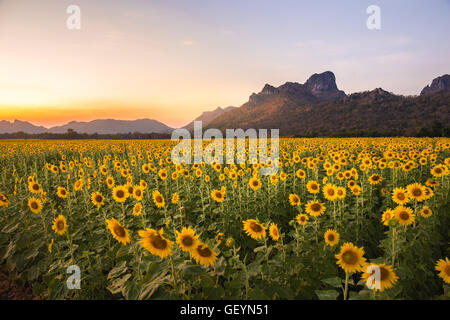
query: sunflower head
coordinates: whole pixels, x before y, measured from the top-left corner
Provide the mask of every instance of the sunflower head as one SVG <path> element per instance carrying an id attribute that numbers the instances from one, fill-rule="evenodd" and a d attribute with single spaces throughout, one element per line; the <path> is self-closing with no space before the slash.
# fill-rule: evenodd
<path id="1" fill-rule="evenodd" d="M 66 218 L 62 215 L 58 215 L 53 221 L 52 229 L 53 229 L 55 233 L 59 235 L 63 235 L 67 230 L 67 223 Z"/>
<path id="2" fill-rule="evenodd" d="M 249 219 L 244 221 L 243 222 L 243 229 L 247 234 L 248 235 L 254 239 L 258 240 L 266 237 L 266 227 L 265 227 L 254 219 Z"/>
<path id="3" fill-rule="evenodd" d="M 444 281 L 445 283 L 450 284 L 450 262 L 449 258 L 446 257 L 445 259 L 441 259 L 437 261 L 435 269 L 438 271 L 439 271 L 439 277 L 441 277 Z"/>
<path id="4" fill-rule="evenodd" d="M 131 242 L 130 238 L 129 231 L 120 224 L 115 218 L 111 218 L 106 220 L 107 226 L 111 233 L 114 238 L 123 245 L 125 245 L 130 242 Z"/>
<path id="5" fill-rule="evenodd" d="M 145 249 L 151 253 L 158 256 L 163 259 L 169 256 L 171 253 L 173 242 L 163 236 L 163 228 L 160 229 L 159 232 L 153 229 L 148 228 L 144 230 L 139 230 L 138 233 L 141 238 L 139 242 L 142 246 Z"/>
<path id="6" fill-rule="evenodd" d="M 325 232 L 324 237 L 325 241 L 327 245 L 331 246 L 335 246 L 339 241 L 340 236 L 339 233 L 335 232 L 337 231 L 333 229 L 329 229 Z"/>
<path id="7" fill-rule="evenodd" d="M 408 208 L 409 207 L 398 206 L 395 210 L 395 217 L 398 222 L 403 226 L 407 226 L 411 224 L 415 221 L 415 217 L 413 212 L 412 209 Z"/>
<path id="8" fill-rule="evenodd" d="M 335 256 L 338 261 L 336 263 L 347 273 L 351 273 L 363 270 L 363 266 L 365 265 L 366 259 L 363 257 L 364 253 L 364 249 L 357 247 L 352 243 L 348 242 L 342 245 L 340 249 L 340 253 Z"/>
<path id="9" fill-rule="evenodd" d="M 200 265 L 209 266 L 213 266 L 215 263 L 217 259 L 217 253 L 208 247 L 208 245 L 201 243 L 199 243 L 194 249 L 192 252 L 192 256 L 196 262 L 200 264 Z"/>
<path id="10" fill-rule="evenodd" d="M 43 205 L 41 199 L 36 198 L 32 197 L 28 199 L 28 206 L 30 210 L 34 213 L 38 214 L 42 211 Z"/>
<path id="11" fill-rule="evenodd" d="M 181 231 L 181 232 L 176 231 L 177 235 L 177 237 L 176 242 L 181 249 L 186 252 L 192 252 L 197 246 L 200 242 L 198 239 L 198 235 L 196 235 L 194 230 L 190 227 L 183 227 Z"/>
<path id="12" fill-rule="evenodd" d="M 280 237 L 278 228 L 277 224 L 273 223 L 271 223 L 269 227 L 269 234 L 272 239 L 272 240 L 277 241 Z"/>
<path id="13" fill-rule="evenodd" d="M 305 226 L 306 225 L 309 218 L 306 214 L 298 214 L 296 218 L 297 223 L 298 223 L 303 226 Z"/>
<path id="14" fill-rule="evenodd" d="M 314 200 L 310 200 L 306 205 L 306 207 L 305 209 L 308 214 L 314 217 L 317 217 L 321 215 L 325 212 L 326 208 L 324 204 Z"/>
<path id="15" fill-rule="evenodd" d="M 398 277 L 393 270 L 392 266 L 384 264 L 376 264 L 372 263 L 370 264 L 366 264 L 363 271 L 362 278 L 365 281 L 368 288 L 373 290 L 382 292 L 386 289 L 392 288 L 397 281 Z"/>
<path id="16" fill-rule="evenodd" d="M 159 208 L 163 208 L 165 205 L 165 201 L 163 196 L 158 190 L 154 190 L 152 193 L 152 196 L 154 204 Z"/>
<path id="17" fill-rule="evenodd" d="M 292 207 L 293 206 L 299 206 L 301 203 L 300 198 L 295 194 L 290 194 L 289 197 L 289 201 Z"/>

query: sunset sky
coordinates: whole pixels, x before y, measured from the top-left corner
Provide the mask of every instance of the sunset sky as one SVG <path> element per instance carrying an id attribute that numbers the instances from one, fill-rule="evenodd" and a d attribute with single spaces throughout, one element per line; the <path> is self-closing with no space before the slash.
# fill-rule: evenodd
<path id="1" fill-rule="evenodd" d="M 185 125 L 202 112 L 232 105 L 239 106 L 247 101 L 251 92 L 259 92 L 266 83 L 278 86 L 287 81 L 304 82 L 312 74 L 330 70 L 335 73 L 338 87 L 348 93 L 381 87 L 395 93 L 409 95 L 416 94 L 435 77 L 450 72 L 450 43 L 447 38 L 450 27 L 450 0 L 414 1 L 382 1 L 220 0 L 121 0 L 27 0 L 0 0 L 0 120 L 19 119 L 46 126 L 62 124 L 72 120 L 84 121 L 102 118 L 126 119 L 153 118 L 173 127 Z M 369 30 L 366 26 L 366 8 L 373 3 L 381 7 L 381 30 Z M 81 30 L 68 30 L 66 9 L 71 3 L 81 7 Z"/>

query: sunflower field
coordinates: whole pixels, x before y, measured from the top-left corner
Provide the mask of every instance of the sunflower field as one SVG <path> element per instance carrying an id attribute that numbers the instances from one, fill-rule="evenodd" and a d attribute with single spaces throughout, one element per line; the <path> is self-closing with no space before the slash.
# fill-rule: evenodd
<path id="1" fill-rule="evenodd" d="M 246 161 L 242 164 L 174 164 L 170 153 L 176 142 L 168 140 L 103 141 L 99 140 L 2 140 L 0 144 L 0 268 L 14 282 L 32 287 L 33 295 L 49 299 L 448 299 L 450 295 L 449 227 L 450 223 L 449 189 L 450 138 L 330 138 L 298 139 L 280 138 L 279 171 L 272 175 L 260 175 L 260 169 L 269 164 Z M 73 265 L 80 269 L 79 289 L 69 287 L 68 282 Z M 370 282 L 377 269 L 379 273 L 378 285 Z"/>

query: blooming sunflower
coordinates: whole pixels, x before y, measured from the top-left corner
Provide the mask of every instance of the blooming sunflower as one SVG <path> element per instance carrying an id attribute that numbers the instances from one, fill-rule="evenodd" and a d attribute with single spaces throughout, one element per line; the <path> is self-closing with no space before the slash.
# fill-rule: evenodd
<path id="1" fill-rule="evenodd" d="M 405 226 L 409 225 L 413 223 L 415 219 L 412 209 L 408 208 L 409 207 L 397 206 L 395 210 L 395 217 L 400 224 L 404 226 Z"/>
<path id="2" fill-rule="evenodd" d="M 389 208 L 384 211 L 382 215 L 381 222 L 383 222 L 383 225 L 387 226 L 389 225 L 389 221 L 393 218 L 395 213 L 392 209 Z"/>
<path id="3" fill-rule="evenodd" d="M 425 200 L 426 199 L 425 192 L 425 187 L 422 185 L 418 183 L 414 183 L 407 186 L 407 191 L 409 196 L 412 200 L 416 200 L 417 202 L 421 202 Z"/>
<path id="4" fill-rule="evenodd" d="M 298 214 L 296 218 L 298 224 L 303 225 L 303 226 L 306 225 L 309 218 L 306 214 Z"/>
<path id="5" fill-rule="evenodd" d="M 431 174 L 435 177 L 441 177 L 445 175 L 446 175 L 446 171 L 449 170 L 445 167 L 447 166 L 439 165 L 435 165 L 431 170 Z"/>
<path id="6" fill-rule="evenodd" d="M 197 245 L 197 246 L 192 252 L 192 256 L 200 265 L 209 266 L 213 266 L 215 263 L 217 259 L 217 253 L 211 249 L 205 244 L 201 243 Z"/>
<path id="7" fill-rule="evenodd" d="M 214 200 L 219 203 L 223 202 L 225 197 L 224 190 L 219 190 L 213 189 L 211 192 L 211 196 L 213 199 Z"/>
<path id="8" fill-rule="evenodd" d="M 8 207 L 10 203 L 9 199 L 8 198 L 5 194 L 1 193 L 0 194 L 0 206 Z"/>
<path id="9" fill-rule="evenodd" d="M 41 188 L 40 184 L 36 182 L 34 180 L 30 182 L 29 181 L 28 188 L 31 193 L 37 194 L 41 192 Z"/>
<path id="10" fill-rule="evenodd" d="M 382 177 L 381 176 L 377 174 L 374 174 L 369 177 L 369 182 L 371 185 L 375 185 L 381 183 L 382 179 Z"/>
<path id="11" fill-rule="evenodd" d="M 171 254 L 171 247 L 173 246 L 173 242 L 163 236 L 163 228 L 161 228 L 158 233 L 155 229 L 146 228 L 145 230 L 139 230 L 138 233 L 141 238 L 139 242 L 142 246 L 145 249 L 151 253 L 158 256 L 163 259 L 167 257 Z"/>
<path id="12" fill-rule="evenodd" d="M 382 292 L 386 289 L 392 288 L 397 281 L 398 277 L 393 270 L 392 266 L 384 264 L 375 264 L 371 263 L 365 265 L 362 277 L 368 287 L 371 289 Z M 380 279 L 376 279 L 378 274 Z M 378 268 L 379 272 L 376 271 Z"/>
<path id="13" fill-rule="evenodd" d="M 429 218 L 432 214 L 432 210 L 428 206 L 424 206 L 419 212 L 418 215 L 422 216 L 426 218 Z"/>
<path id="14" fill-rule="evenodd" d="M 324 196 L 327 200 L 332 201 L 336 200 L 337 198 L 336 186 L 335 186 L 331 184 L 326 184 L 323 188 L 323 192 Z"/>
<path id="15" fill-rule="evenodd" d="M 249 181 L 249 186 L 255 191 L 261 188 L 261 182 L 258 177 L 252 177 Z"/>
<path id="16" fill-rule="evenodd" d="M 62 215 L 58 215 L 53 221 L 52 229 L 53 229 L 55 233 L 59 235 L 63 235 L 67 230 L 67 223 L 66 218 Z"/>
<path id="17" fill-rule="evenodd" d="M 293 206 L 299 206 L 301 204 L 300 199 L 296 194 L 290 194 L 289 197 L 289 201 L 292 207 Z"/>
<path id="18" fill-rule="evenodd" d="M 163 196 L 158 190 L 154 190 L 152 193 L 152 196 L 154 204 L 159 208 L 163 208 L 165 205 L 165 201 Z"/>
<path id="19" fill-rule="evenodd" d="M 134 198 L 138 201 L 141 201 L 143 198 L 144 190 L 142 186 L 140 185 L 135 185 L 133 188 L 133 192 L 132 194 Z"/>
<path id="20" fill-rule="evenodd" d="M 138 216 L 142 214 L 143 207 L 141 202 L 139 202 L 134 205 L 132 214 L 135 216 Z"/>
<path id="21" fill-rule="evenodd" d="M 278 224 L 272 223 L 271 223 L 269 227 L 269 234 L 273 241 L 278 241 L 279 237 L 280 237 L 279 232 L 277 225 Z"/>
<path id="22" fill-rule="evenodd" d="M 308 181 L 307 185 L 306 185 L 308 192 L 312 194 L 316 194 L 320 192 L 320 188 L 319 184 L 315 181 Z"/>
<path id="23" fill-rule="evenodd" d="M 305 211 L 310 215 L 314 217 L 317 217 L 321 215 L 325 212 L 326 208 L 324 204 L 314 200 L 310 200 L 305 206 Z"/>
<path id="24" fill-rule="evenodd" d="M 340 199 L 345 199 L 346 195 L 346 189 L 343 187 L 337 187 L 336 190 L 337 198 Z"/>
<path id="25" fill-rule="evenodd" d="M 179 200 L 179 196 L 178 193 L 175 192 L 172 196 L 171 202 L 174 204 L 177 204 Z"/>
<path id="26" fill-rule="evenodd" d="M 446 256 L 445 260 L 443 259 L 441 259 L 437 261 L 435 269 L 438 271 L 440 271 L 439 276 L 440 277 L 448 284 L 450 284 L 450 261 Z"/>
<path id="27" fill-rule="evenodd" d="M 329 229 L 325 232 L 324 237 L 325 241 L 327 245 L 331 246 L 335 246 L 339 241 L 340 236 L 339 233 L 336 232 L 336 230 L 330 229 Z"/>
<path id="28" fill-rule="evenodd" d="M 126 187 L 121 185 L 113 188 L 112 192 L 114 200 L 117 202 L 121 203 L 125 202 L 129 195 L 128 191 Z"/>
<path id="29" fill-rule="evenodd" d="M 393 192 L 392 193 L 392 200 L 396 203 L 400 205 L 402 205 L 408 203 L 410 199 L 409 200 L 408 194 L 406 189 L 402 188 L 394 188 Z"/>
<path id="30" fill-rule="evenodd" d="M 177 237 L 176 242 L 181 249 L 186 252 L 191 252 L 197 247 L 200 242 L 198 239 L 198 235 L 196 235 L 194 230 L 190 227 L 186 228 L 187 227 L 183 227 L 181 231 L 181 232 L 176 231 Z"/>
<path id="31" fill-rule="evenodd" d="M 131 242 L 129 231 L 120 224 L 115 218 L 110 218 L 112 219 L 106 219 L 107 227 L 110 231 L 112 235 L 118 242 L 122 243 L 122 245 L 126 245 L 127 243 Z"/>
<path id="32" fill-rule="evenodd" d="M 58 186 L 57 189 L 57 196 L 62 199 L 67 198 L 68 193 L 66 189 L 63 187 Z"/>
<path id="33" fill-rule="evenodd" d="M 248 219 L 248 220 L 243 221 L 243 229 L 247 234 L 248 235 L 254 239 L 258 240 L 266 237 L 266 227 L 256 221 L 257 220 L 252 219 Z"/>
<path id="34" fill-rule="evenodd" d="M 346 273 L 350 273 L 360 271 L 362 271 L 366 260 L 363 256 L 364 254 L 364 249 L 356 247 L 353 243 L 347 242 L 342 245 L 340 249 L 340 253 L 335 255 L 335 256 L 338 261 L 336 262 Z"/>
<path id="35" fill-rule="evenodd" d="M 28 206 L 30 210 L 34 213 L 38 214 L 42 211 L 43 205 L 41 200 L 33 197 L 32 197 L 28 199 Z"/>
<path id="36" fill-rule="evenodd" d="M 102 194 L 98 192 L 93 192 L 91 195 L 91 200 L 94 205 L 98 207 L 104 205 L 104 198 Z"/>

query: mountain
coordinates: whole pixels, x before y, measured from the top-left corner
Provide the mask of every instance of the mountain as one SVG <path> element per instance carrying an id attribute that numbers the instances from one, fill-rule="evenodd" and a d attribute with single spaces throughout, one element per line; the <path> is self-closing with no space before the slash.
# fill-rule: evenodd
<path id="1" fill-rule="evenodd" d="M 450 77 L 449 73 L 444 75 L 436 78 L 432 81 L 431 85 L 426 85 L 428 86 L 424 87 L 420 94 L 422 95 L 427 94 L 434 93 L 442 91 L 450 91 Z"/>
<path id="2" fill-rule="evenodd" d="M 422 130 L 430 130 L 434 132 L 441 132 L 437 128 L 449 131 L 450 115 L 449 111 L 450 101 L 450 91 L 440 91 L 433 93 L 408 97 L 391 93 L 381 88 L 377 88 L 373 90 L 347 95 L 336 87 L 334 74 L 330 71 L 312 76 L 303 84 L 288 82 L 277 88 L 266 84 L 261 92 L 252 94 L 247 102 L 240 107 L 219 116 L 210 123 L 206 128 L 217 128 L 223 131 L 228 128 L 280 129 L 280 136 L 333 135 L 343 133 L 353 134 L 357 132 L 361 134 L 369 132 L 384 134 L 413 135 Z M 446 76 L 437 81 L 437 86 L 441 88 Z"/>
<path id="3" fill-rule="evenodd" d="M 23 132 L 33 134 L 46 132 L 47 130 L 45 127 L 41 126 L 36 126 L 28 122 L 18 120 L 14 120 L 14 122 L 10 122 L 5 120 L 1 120 L 0 123 L 0 133 L 8 133 Z"/>
<path id="4" fill-rule="evenodd" d="M 236 108 L 237 107 L 230 106 L 225 108 L 217 107 L 215 110 L 211 111 L 206 111 L 201 114 L 201 115 L 184 127 L 183 128 L 190 130 L 188 131 L 193 131 L 194 127 L 194 121 L 202 121 L 202 126 L 206 126 L 207 125 L 216 118 L 221 115 Z"/>
<path id="5" fill-rule="evenodd" d="M 136 132 L 145 133 L 167 133 L 173 129 L 158 121 L 150 119 L 128 120 L 99 119 L 87 122 L 81 122 L 73 121 L 61 126 L 56 126 L 49 129 L 48 132 L 53 133 L 65 133 L 69 128 L 79 133 L 86 133 L 90 134 L 95 133 L 101 134 L 132 133 Z"/>

